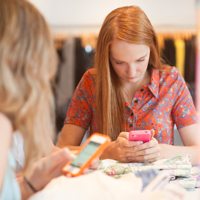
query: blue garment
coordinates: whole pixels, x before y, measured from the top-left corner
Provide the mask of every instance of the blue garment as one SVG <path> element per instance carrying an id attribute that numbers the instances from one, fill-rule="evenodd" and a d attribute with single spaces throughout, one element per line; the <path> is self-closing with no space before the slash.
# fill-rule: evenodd
<path id="1" fill-rule="evenodd" d="M 21 195 L 19 186 L 17 182 L 15 174 L 15 170 L 16 164 L 14 159 L 11 153 L 10 152 L 8 159 L 8 164 L 6 169 L 6 173 L 4 177 L 4 179 L 1 190 L 0 191 L 0 200 L 19 200 L 21 199 Z"/>

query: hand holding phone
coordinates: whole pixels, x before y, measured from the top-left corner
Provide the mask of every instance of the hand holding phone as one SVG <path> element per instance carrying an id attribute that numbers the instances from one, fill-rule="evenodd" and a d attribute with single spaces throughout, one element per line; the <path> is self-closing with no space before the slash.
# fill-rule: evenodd
<path id="1" fill-rule="evenodd" d="M 64 174 L 72 176 L 76 176 L 80 175 L 88 168 L 89 168 L 93 161 L 100 156 L 103 151 L 107 146 L 110 142 L 110 138 L 108 136 L 101 134 L 97 133 L 93 133 L 86 141 L 81 147 L 81 148 L 76 158 L 73 160 L 69 162 L 64 166 L 63 171 Z"/>
<path id="2" fill-rule="evenodd" d="M 152 138 L 154 134 L 154 130 L 132 130 L 134 131 L 130 131 L 129 134 L 129 141 L 143 141 L 145 144 L 145 142 L 149 142 Z"/>

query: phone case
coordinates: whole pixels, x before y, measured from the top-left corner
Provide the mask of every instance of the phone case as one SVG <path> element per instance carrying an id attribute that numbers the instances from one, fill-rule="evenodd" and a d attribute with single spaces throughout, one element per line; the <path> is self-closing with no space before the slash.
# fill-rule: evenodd
<path id="1" fill-rule="evenodd" d="M 76 176 L 78 176 L 82 174 L 86 169 L 90 167 L 91 163 L 98 157 L 100 156 L 103 151 L 111 141 L 110 139 L 111 138 L 106 135 L 101 134 L 97 133 L 93 133 L 86 141 L 81 147 L 80 151 L 78 153 L 76 158 L 73 160 L 67 163 L 62 170 L 65 175 Z M 88 156 L 86 150 L 92 142 L 96 143 L 98 145 L 94 150 L 90 148 L 90 153 Z M 79 163 L 79 159 L 77 159 L 78 158 L 82 157 L 80 156 L 84 157 L 84 160 L 82 164 L 82 159 L 79 165 Z M 77 162 L 76 161 L 76 159 L 78 160 Z M 76 164 L 74 165 L 75 162 Z"/>
<path id="2" fill-rule="evenodd" d="M 149 142 L 151 140 L 152 136 L 152 131 L 150 130 L 133 130 L 135 131 L 130 131 L 129 134 L 129 141 L 138 141 Z"/>

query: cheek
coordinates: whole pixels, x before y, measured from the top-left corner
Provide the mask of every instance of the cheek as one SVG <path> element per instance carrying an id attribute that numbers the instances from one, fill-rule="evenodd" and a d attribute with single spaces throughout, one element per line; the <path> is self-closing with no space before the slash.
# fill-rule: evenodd
<path id="1" fill-rule="evenodd" d="M 144 62 L 146 63 L 142 63 L 142 64 L 138 66 L 138 71 L 141 72 L 146 72 L 148 66 L 148 62 Z"/>
<path id="2" fill-rule="evenodd" d="M 125 70 L 126 69 L 122 66 L 118 65 L 113 65 L 113 68 L 117 75 L 118 75 L 122 74 Z"/>

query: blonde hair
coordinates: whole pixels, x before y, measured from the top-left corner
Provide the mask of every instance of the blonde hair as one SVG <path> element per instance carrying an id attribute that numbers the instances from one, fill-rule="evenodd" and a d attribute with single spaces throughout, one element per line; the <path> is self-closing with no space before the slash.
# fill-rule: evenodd
<path id="1" fill-rule="evenodd" d="M 50 81 L 54 77 L 56 70 L 56 55 L 51 35 L 49 29 L 45 20 L 36 8 L 27 1 L 25 0 L 1 0 L 0 7 L 0 90 L 0 111 L 8 116 L 12 123 L 15 130 L 19 130 L 23 135 L 25 143 L 25 147 L 26 167 L 35 159 L 47 154 L 50 150 L 52 146 L 52 138 L 54 134 L 54 102 L 52 94 Z"/>
<path id="2" fill-rule="evenodd" d="M 95 56 L 95 67 L 97 72 L 96 81 L 96 93 L 97 115 L 99 123 L 99 127 L 100 131 L 109 135 L 110 135 L 113 140 L 117 138 L 117 137 L 120 132 L 125 130 L 124 123 L 124 97 L 120 83 L 118 78 L 111 66 L 109 55 L 111 42 L 115 39 L 117 39 L 136 44 L 144 44 L 150 47 L 150 55 L 148 68 L 160 68 L 162 67 L 160 59 L 160 55 L 159 51 L 158 44 L 155 32 L 149 20 L 143 11 L 139 7 L 133 6 L 128 6 L 124 7 L 118 8 L 109 13 L 105 19 L 101 28 L 98 38 Z"/>

